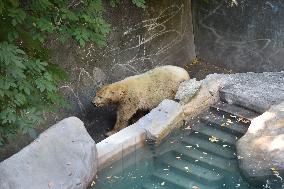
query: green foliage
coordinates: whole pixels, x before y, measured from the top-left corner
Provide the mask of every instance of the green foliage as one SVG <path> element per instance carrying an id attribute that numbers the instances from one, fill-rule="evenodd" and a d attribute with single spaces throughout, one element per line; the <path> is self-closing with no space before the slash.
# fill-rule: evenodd
<path id="1" fill-rule="evenodd" d="M 106 45 L 106 35 L 110 32 L 111 26 L 103 19 L 104 9 L 104 3 L 100 0 L 5 0 L 0 2 L 0 108 L 0 145 L 4 144 L 8 138 L 19 131 L 30 134 L 32 136 L 36 136 L 34 126 L 38 125 L 42 120 L 42 113 L 53 110 L 56 106 L 63 106 L 67 104 L 60 95 L 58 91 L 58 83 L 65 78 L 66 73 L 56 65 L 49 63 L 49 55 L 48 50 L 43 46 L 50 36 L 55 36 L 61 43 L 73 38 L 82 48 L 87 43 L 94 43 L 100 46 Z M 136 6 L 145 8 L 145 0 L 131 0 Z M 119 0 L 109 0 L 110 5 L 114 6 L 119 3 Z"/>
<path id="2" fill-rule="evenodd" d="M 0 45 L 0 68 L 1 72 L 0 81 L 0 124 L 1 122 L 0 131 L 0 144 L 10 135 L 15 134 L 19 128 L 25 133 L 34 133 L 33 126 L 41 121 L 41 116 L 43 111 L 48 110 L 54 105 L 63 105 L 64 102 L 58 94 L 57 85 L 58 79 L 61 77 L 56 76 L 56 72 L 50 72 L 48 68 L 49 66 L 47 63 L 38 59 L 32 59 L 27 56 L 25 52 L 15 45 L 3 41 Z"/>

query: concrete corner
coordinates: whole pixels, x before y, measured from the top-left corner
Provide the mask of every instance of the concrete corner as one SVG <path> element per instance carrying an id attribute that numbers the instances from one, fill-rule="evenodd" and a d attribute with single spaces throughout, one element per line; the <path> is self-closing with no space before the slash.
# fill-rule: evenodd
<path id="1" fill-rule="evenodd" d="M 114 134 L 102 141 L 97 144 L 98 156 L 98 165 L 99 169 L 101 169 L 112 164 L 114 162 L 120 159 L 124 156 L 132 152 L 136 149 L 144 145 L 145 141 L 145 131 L 143 128 L 139 127 L 138 128 L 136 124 L 134 124 Z"/>

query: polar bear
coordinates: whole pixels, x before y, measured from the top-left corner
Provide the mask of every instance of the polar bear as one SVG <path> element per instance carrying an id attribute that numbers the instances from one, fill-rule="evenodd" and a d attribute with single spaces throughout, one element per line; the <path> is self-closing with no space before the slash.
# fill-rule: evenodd
<path id="1" fill-rule="evenodd" d="M 186 70 L 182 68 L 168 65 L 155 68 L 142 74 L 129 77 L 117 82 L 104 86 L 98 90 L 95 97 L 93 98 L 92 103 L 99 107 L 108 105 L 109 104 L 118 104 L 117 120 L 113 130 L 107 134 L 110 135 L 126 127 L 131 117 L 139 110 L 150 110 L 156 107 L 162 100 L 167 99 L 173 99 L 180 84 L 182 82 L 189 79 L 189 76 Z"/>

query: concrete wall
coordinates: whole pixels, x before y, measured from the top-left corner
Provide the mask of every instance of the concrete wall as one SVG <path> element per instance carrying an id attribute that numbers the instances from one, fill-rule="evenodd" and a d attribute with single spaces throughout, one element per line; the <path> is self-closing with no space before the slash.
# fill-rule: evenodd
<path id="1" fill-rule="evenodd" d="M 89 127 L 88 131 L 96 138 L 102 138 L 98 134 L 108 127 L 114 125 L 116 117 L 114 108 L 96 108 L 91 104 L 91 100 L 97 90 L 101 85 L 117 81 L 129 76 L 141 73 L 158 66 L 170 64 L 183 67 L 186 63 L 190 62 L 195 56 L 191 10 L 191 2 L 187 0 L 179 0 L 173 1 L 169 0 L 153 1 L 147 1 L 145 10 L 136 7 L 128 0 L 123 0 L 119 6 L 115 8 L 108 7 L 105 15 L 107 20 L 112 26 L 112 31 L 109 36 L 107 46 L 103 48 L 99 48 L 92 44 L 83 49 L 78 48 L 74 43 L 69 43 L 62 47 L 54 42 L 49 43 L 52 50 L 53 61 L 61 65 L 71 76 L 70 81 L 61 85 L 61 90 L 68 101 L 72 103 L 72 109 L 68 112 L 68 116 L 73 115 L 78 116 Z"/>
<path id="2" fill-rule="evenodd" d="M 219 66 L 223 66 L 238 72 L 243 72 L 252 71 L 256 72 L 271 71 L 279 71 L 284 70 L 284 2 L 281 0 L 235 0 L 237 4 L 230 4 L 231 0 L 210 0 L 206 2 L 205 0 L 193 0 L 193 8 L 194 12 L 193 16 L 196 51 L 197 56 L 212 64 Z"/>

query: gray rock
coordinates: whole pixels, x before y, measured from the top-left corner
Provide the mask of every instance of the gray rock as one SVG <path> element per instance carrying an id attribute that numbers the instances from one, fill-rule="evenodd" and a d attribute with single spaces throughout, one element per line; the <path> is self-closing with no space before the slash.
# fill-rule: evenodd
<path id="1" fill-rule="evenodd" d="M 245 107 L 252 110 L 262 113 L 269 109 L 271 105 L 277 104 L 284 100 L 284 72 L 274 72 L 276 73 L 270 72 L 272 73 L 241 73 L 228 75 L 224 77 L 224 83 L 220 91 L 220 98 L 228 102 L 229 103 L 234 104 Z"/>
<path id="2" fill-rule="evenodd" d="M 284 184 L 283 180 L 284 172 L 284 100 L 283 102 L 270 108 L 267 112 L 252 120 L 252 122 L 247 132 L 237 143 L 237 152 L 239 159 L 239 166 L 242 171 L 244 176 L 252 183 L 261 185 L 267 182 L 271 185 L 276 185 L 271 188 L 277 188 Z M 276 181 L 281 182 L 277 185 Z"/>
<path id="3" fill-rule="evenodd" d="M 181 83 L 175 97 L 176 101 L 177 99 L 181 104 L 185 104 L 189 102 L 194 96 L 199 89 L 201 85 L 201 81 L 196 81 L 195 77 L 194 79 L 192 79 L 185 81 Z"/>
<path id="4" fill-rule="evenodd" d="M 162 139 L 166 137 L 172 130 L 182 125 L 179 124 L 182 122 L 183 118 L 183 111 L 182 106 L 178 103 L 174 101 L 166 99 L 159 104 L 158 107 L 154 108 L 150 113 L 143 117 L 137 122 L 135 123 L 136 127 L 145 129 L 146 133 L 146 139 L 155 141 L 156 143 L 160 143 Z"/>
<path id="5" fill-rule="evenodd" d="M 97 156 L 96 145 L 87 132 L 82 121 L 75 117 L 70 117 L 61 121 L 44 132 L 33 142 L 16 154 L 4 161 L 0 163 L 0 188 L 3 189 L 85 189 L 95 176 L 97 168 Z"/>

